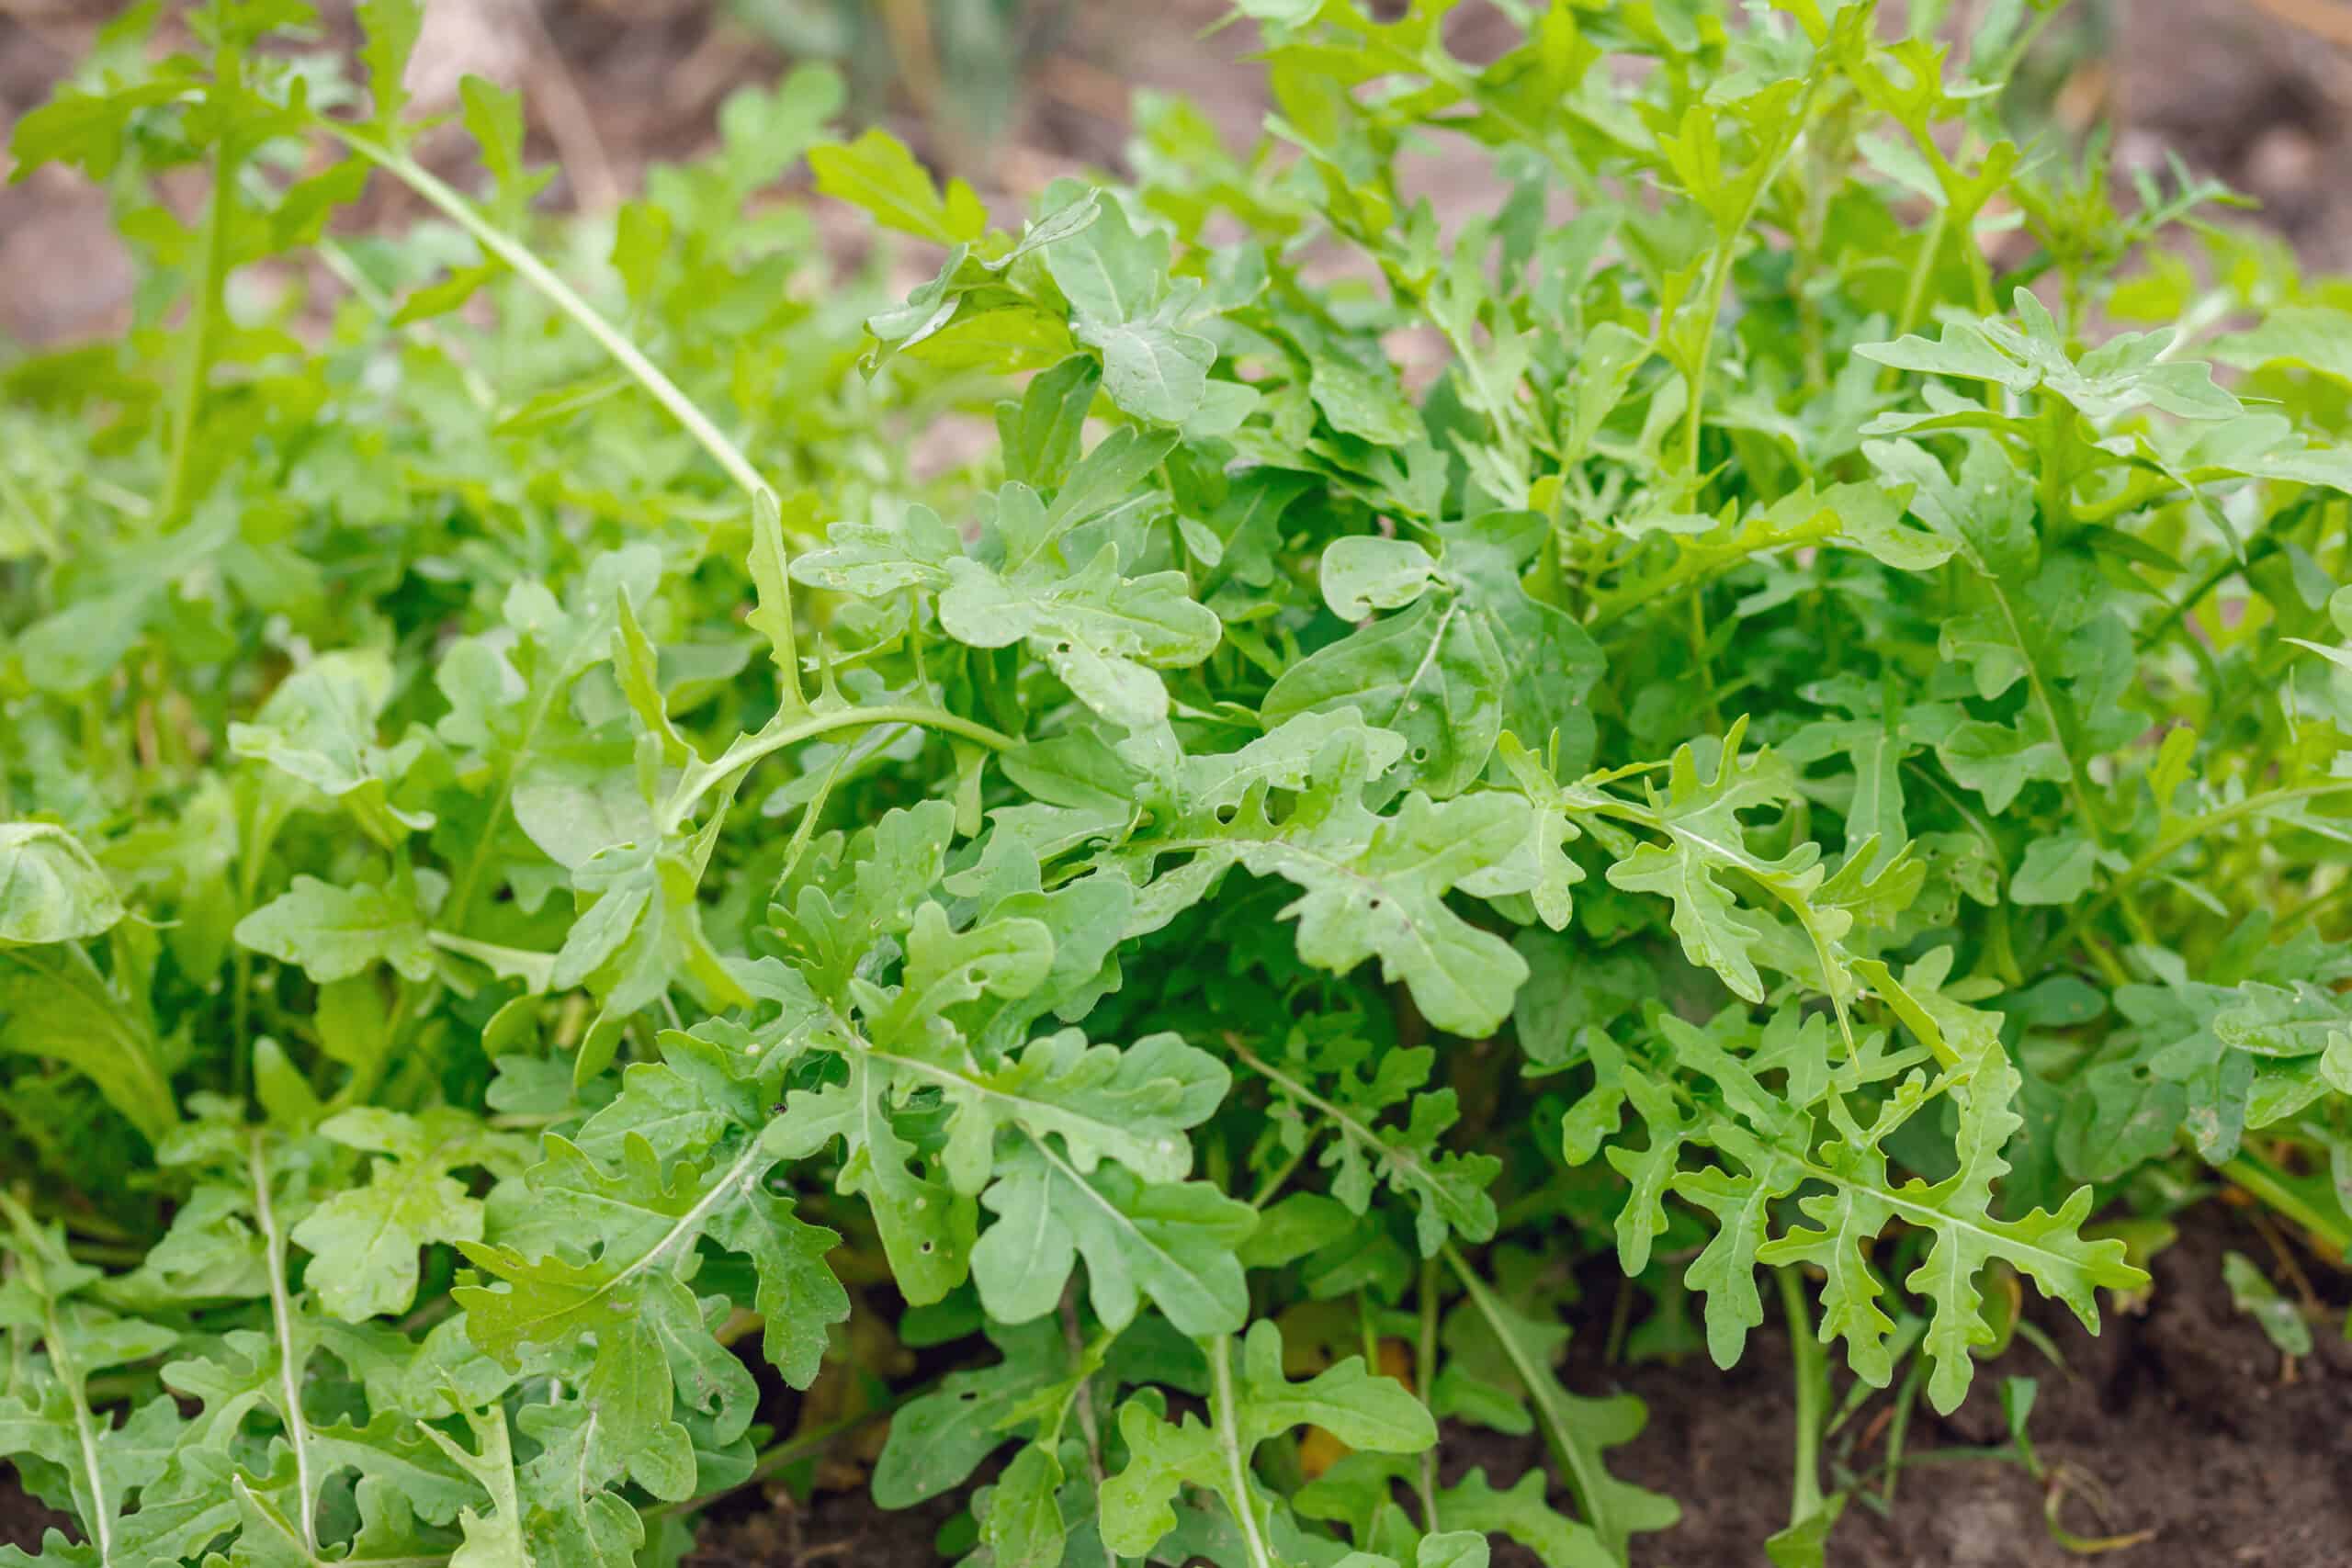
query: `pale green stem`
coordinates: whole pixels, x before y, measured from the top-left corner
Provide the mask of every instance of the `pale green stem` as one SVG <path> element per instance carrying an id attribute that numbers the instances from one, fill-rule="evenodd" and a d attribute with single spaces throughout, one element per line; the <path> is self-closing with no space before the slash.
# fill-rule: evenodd
<path id="1" fill-rule="evenodd" d="M 1249 1568 L 1279 1568 L 1261 1531 L 1252 1499 L 1248 1457 L 1242 1450 L 1238 1423 L 1238 1399 L 1231 1367 L 1231 1343 L 1228 1336 L 1218 1336 L 1202 1342 L 1210 1361 L 1214 1382 L 1212 1410 L 1217 1441 L 1225 1461 L 1226 1480 L 1241 1533 Z"/>
<path id="2" fill-rule="evenodd" d="M 1689 389 L 1684 467 L 1696 486 L 1705 392 L 1713 340 L 1720 319 L 1724 291 L 1736 250 L 1767 192 L 1779 178 L 1783 165 L 1800 142 L 1818 88 L 1818 82 L 1809 85 L 1792 118 L 1794 128 L 1771 156 L 1770 166 L 1751 193 L 1738 219 L 1721 240 L 1710 266 L 1705 306 L 1707 313 L 1697 354 L 1688 374 Z"/>
<path id="3" fill-rule="evenodd" d="M 113 1510 L 107 1497 L 100 1444 L 102 1434 L 89 1404 L 85 1378 L 58 1311 L 52 1284 L 43 1268 L 37 1293 L 41 1303 L 43 1339 L 53 1373 L 65 1387 L 74 1414 L 78 1450 L 91 1500 L 90 1517 L 85 1521 L 91 1543 L 96 1547 L 101 1568 L 110 1568 L 115 1560 L 112 1538 Z M 0 1192 L 0 1211 L 16 1233 L 28 1260 L 40 1258 L 46 1251 L 28 1214 L 5 1192 Z"/>
<path id="4" fill-rule="evenodd" d="M 1438 1258 L 1423 1258 L 1420 1270 L 1417 1304 L 1419 1315 L 1414 1391 L 1426 1405 L 1433 1406 L 1432 1392 L 1436 1371 L 1440 1303 L 1440 1271 Z M 1434 1444 L 1420 1454 L 1418 1480 L 1423 1534 L 1434 1534 L 1442 1531 L 1438 1498 L 1438 1451 Z"/>
<path id="5" fill-rule="evenodd" d="M 2277 789 L 2244 797 L 2183 821 L 2165 833 L 2111 882 L 2104 894 L 2082 908 L 2064 930 L 2038 955 L 2033 969 L 2075 941 L 2128 890 L 2176 852 L 2221 826 L 2302 800 L 2352 791 L 2352 779 L 2336 779 L 2316 784 Z"/>
<path id="6" fill-rule="evenodd" d="M 1819 1512 L 1824 1503 L 1818 1477 L 1818 1450 L 1821 1438 L 1827 1385 L 1825 1351 L 1815 1331 L 1801 1277 L 1792 1266 L 1774 1269 L 1783 1305 L 1794 1363 L 1796 1433 L 1790 1523 L 1795 1525 Z"/>
<path id="7" fill-rule="evenodd" d="M 751 500 L 771 492 L 744 454 L 631 340 L 610 323 L 526 246 L 485 220 L 464 197 L 403 153 L 339 122 L 321 118 L 319 126 L 359 155 L 406 184 L 533 287 L 591 336 L 679 423 Z"/>
<path id="8" fill-rule="evenodd" d="M 883 723 L 910 723 L 948 733 L 1000 751 L 1011 749 L 1016 740 L 990 728 L 946 711 L 922 705 L 891 704 L 808 714 L 787 724 L 775 725 L 741 739 L 716 761 L 691 766 L 681 778 L 662 817 L 665 831 L 673 831 L 704 795 L 774 752 L 814 737 L 840 729 Z"/>
<path id="9" fill-rule="evenodd" d="M 189 341 L 181 369 L 164 488 L 156 512 L 157 526 L 167 531 L 179 522 L 188 503 L 188 483 L 195 448 L 194 435 L 210 368 L 212 345 L 222 304 L 227 266 L 227 235 L 237 153 L 232 140 L 226 134 L 215 146 L 213 178 L 204 220 L 202 263 L 196 293 L 190 303 Z"/>
<path id="10" fill-rule="evenodd" d="M 2330 1216 L 2281 1180 L 2276 1172 L 2248 1155 L 2243 1154 L 2215 1168 L 2218 1173 L 2304 1231 L 2320 1246 L 2332 1262 L 2340 1264 L 2352 1255 L 2352 1226 L 2341 1214 Z"/>
<path id="11" fill-rule="evenodd" d="M 285 1235 L 277 1225 L 270 1195 L 263 1134 L 256 1130 L 250 1138 L 248 1166 L 254 1190 L 255 1222 L 265 1243 L 267 1280 L 279 1355 L 278 1380 L 284 1406 L 281 1416 L 295 1462 L 299 1524 L 302 1544 L 312 1560 L 317 1558 L 319 1547 L 316 1521 L 317 1500 L 309 1455 L 310 1434 L 300 1403 L 302 1367 L 295 1339 L 293 1308 L 286 1285 L 288 1265 Z"/>

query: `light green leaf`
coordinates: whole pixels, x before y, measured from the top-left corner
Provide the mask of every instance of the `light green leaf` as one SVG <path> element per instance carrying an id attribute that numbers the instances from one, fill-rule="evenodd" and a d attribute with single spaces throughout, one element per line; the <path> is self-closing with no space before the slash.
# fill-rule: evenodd
<path id="1" fill-rule="evenodd" d="M 977 241 L 986 228 L 987 214 L 968 185 L 961 179 L 950 180 L 944 196 L 900 141 L 885 131 L 871 129 L 849 145 L 816 146 L 808 154 L 820 192 L 863 208 L 883 225 L 944 246 Z"/>
<path id="2" fill-rule="evenodd" d="M 0 823 L 0 945 L 31 945 L 87 939 L 106 932 L 124 917 L 124 908 L 110 880 L 80 841 L 62 828 L 38 822 Z"/>
<path id="3" fill-rule="evenodd" d="M 342 888 L 306 875 L 298 875 L 288 891 L 239 920 L 232 935 L 241 945 L 302 968 L 315 982 L 327 983 L 357 975 L 372 963 L 384 962 L 407 979 L 424 980 L 434 972 L 434 953 L 422 914 L 413 897 L 403 897 L 395 886 L 366 883 Z"/>
<path id="4" fill-rule="evenodd" d="M 405 1312 L 413 1305 L 419 1277 L 419 1250 L 428 1243 L 480 1240 L 482 1205 L 450 1171 L 485 1157 L 474 1145 L 475 1125 L 457 1113 L 433 1113 L 424 1121 L 396 1112 L 367 1108 L 345 1111 L 320 1125 L 322 1134 L 345 1146 L 385 1156 L 374 1161 L 368 1183 L 335 1192 L 311 1211 L 290 1232 L 291 1240 L 313 1254 L 312 1292 L 325 1310 L 347 1322 Z"/>

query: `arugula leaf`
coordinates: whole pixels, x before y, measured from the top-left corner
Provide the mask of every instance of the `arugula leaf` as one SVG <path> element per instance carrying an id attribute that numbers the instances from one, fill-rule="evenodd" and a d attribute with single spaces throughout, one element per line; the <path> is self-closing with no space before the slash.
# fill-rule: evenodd
<path id="1" fill-rule="evenodd" d="M 103 934 L 123 918 L 125 908 L 105 873 L 77 839 L 62 828 L 43 823 L 0 823 L 0 942 L 11 946 L 33 946 L 87 939 Z"/>
<path id="2" fill-rule="evenodd" d="M 1172 1425 L 1142 1401 L 1131 1401 L 1120 1410 L 1119 1427 L 1131 1456 L 1126 1468 L 1103 1484 L 1102 1527 L 1104 1546 L 1122 1555 L 1146 1555 L 1176 1526 L 1171 1503 L 1181 1486 L 1194 1486 L 1216 1493 L 1263 1561 L 1269 1502 L 1249 1474 L 1249 1457 L 1261 1444 L 1299 1425 L 1317 1425 L 1353 1449 L 1413 1452 L 1435 1441 L 1435 1427 L 1418 1401 L 1395 1382 L 1368 1373 L 1359 1358 L 1347 1359 L 1304 1383 L 1294 1384 L 1283 1375 L 1281 1337 L 1272 1325 L 1261 1321 L 1250 1329 L 1238 1378 L 1228 1339 L 1213 1339 L 1208 1348 L 1215 1382 L 1206 1423 L 1193 1416 Z"/>

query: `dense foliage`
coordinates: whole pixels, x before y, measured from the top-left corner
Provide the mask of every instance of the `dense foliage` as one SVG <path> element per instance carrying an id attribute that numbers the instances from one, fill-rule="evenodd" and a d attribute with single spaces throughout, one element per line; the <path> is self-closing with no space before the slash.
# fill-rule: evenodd
<path id="1" fill-rule="evenodd" d="M 887 134 L 832 139 L 840 85 L 814 67 L 727 106 L 721 147 L 605 220 L 545 217 L 512 95 L 466 83 L 481 196 L 436 179 L 400 84 L 421 0 L 365 0 L 361 85 L 303 44 L 298 0 L 215 0 L 182 55 L 122 31 L 14 140 L 20 173 L 62 160 L 107 186 L 146 278 L 122 339 L 8 363 L 0 433 L 0 1456 L 82 1530 L 16 1562 L 537 1565 L 676 1562 L 710 1499 L 806 1468 L 828 1435 L 895 1407 L 870 1484 L 894 1508 L 987 1481 L 942 1546 L 978 1563 L 1476 1564 L 1506 1535 L 1555 1568 L 1617 1562 L 1679 1506 L 1610 1473 L 1641 1405 L 1570 1392 L 1557 1371 L 1582 1266 L 1611 1252 L 1633 1285 L 1615 1352 L 1736 1359 L 1764 1314 L 1762 1268 L 1860 1382 L 1952 1408 L 2033 1286 L 2090 1321 L 2216 1170 L 2340 1253 L 2352 1159 L 2352 962 L 2335 942 L 2352 773 L 2350 297 L 2257 243 L 2181 222 L 2218 196 L 2175 171 L 2116 197 L 2104 159 L 2011 140 L 1999 91 L 2048 11 L 1996 2 L 1948 49 L 1932 3 L 1905 39 L 1869 1 L 1523 3 L 1523 40 L 1486 62 L 1449 52 L 1441 0 L 1377 21 L 1349 0 L 1250 0 L 1277 109 L 1246 152 L 1180 102 L 1143 103 L 1130 186 L 1057 183 L 1019 213 L 934 180 Z M 805 207 L 760 199 L 806 156 L 818 189 L 930 248 L 911 294 L 826 265 Z M 1440 1485 L 1440 1421 L 1544 1435 L 1552 1468 Z M 1816 1561 L 1839 1497 L 1808 1396 L 1781 1562 Z M 411 190 L 441 216 L 396 239 L 334 237 L 371 178 Z M 1450 147 L 1448 221 L 1411 184 L 1428 146 Z"/>

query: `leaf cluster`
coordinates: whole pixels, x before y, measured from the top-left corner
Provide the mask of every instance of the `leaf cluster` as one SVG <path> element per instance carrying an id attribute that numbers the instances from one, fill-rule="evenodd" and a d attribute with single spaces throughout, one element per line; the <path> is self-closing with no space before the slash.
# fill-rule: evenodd
<path id="1" fill-rule="evenodd" d="M 2001 93 L 2051 7 L 1997 3 L 1900 38 L 1868 0 L 1532 6 L 1499 55 L 1453 53 L 1443 1 L 1247 0 L 1275 109 L 1247 149 L 1180 101 L 1142 102 L 1127 183 L 1061 182 L 998 211 L 879 131 L 834 136 L 842 85 L 815 67 L 725 106 L 719 146 L 605 219 L 546 214 L 514 94 L 469 81 L 459 99 L 479 175 L 435 173 L 401 87 L 419 0 L 368 0 L 358 81 L 281 46 L 311 21 L 297 0 L 219 0 L 196 13 L 199 53 L 155 56 L 131 24 L 14 135 L 18 171 L 67 162 L 105 186 L 149 279 L 121 339 L 0 365 L 0 1458 L 78 1526 L 11 1564 L 674 1563 L 712 1502 L 758 1482 L 802 1486 L 827 1440 L 892 1414 L 870 1486 L 888 1508 L 971 1489 L 941 1549 L 980 1568 L 1211 1562 L 1237 1568 L 1478 1568 L 1499 1536 L 1556 1568 L 1620 1562 L 1679 1506 L 1610 1472 L 1645 1413 L 1566 1354 L 1598 1258 L 1645 1301 L 1628 1353 L 1740 1359 L 1777 1269 L 1804 1353 L 1836 1343 L 1856 1384 L 1956 1407 L 2032 1286 L 2083 1317 L 2146 1282 L 2143 1229 L 2112 1224 L 2219 1171 L 2338 1253 L 2352 1244 L 2352 1021 L 2338 899 L 2352 766 L 2352 294 L 2192 215 L 2219 195 L 2177 173 L 2117 204 L 2106 168 L 2010 134 Z M 817 187 L 920 249 L 931 274 L 909 294 L 826 260 L 807 209 L 764 197 L 805 156 Z M 1542 1438 L 1549 1464 L 1441 1485 L 1441 1422 Z M 330 220 L 374 179 L 406 185 L 439 215 L 404 236 L 344 239 Z M 1408 176 L 1436 146 L 1488 194 L 1446 215 Z M 1828 1531 L 1805 1430 L 1792 1548 Z M 969 459 L 932 460 L 931 431 L 992 432 Z"/>

